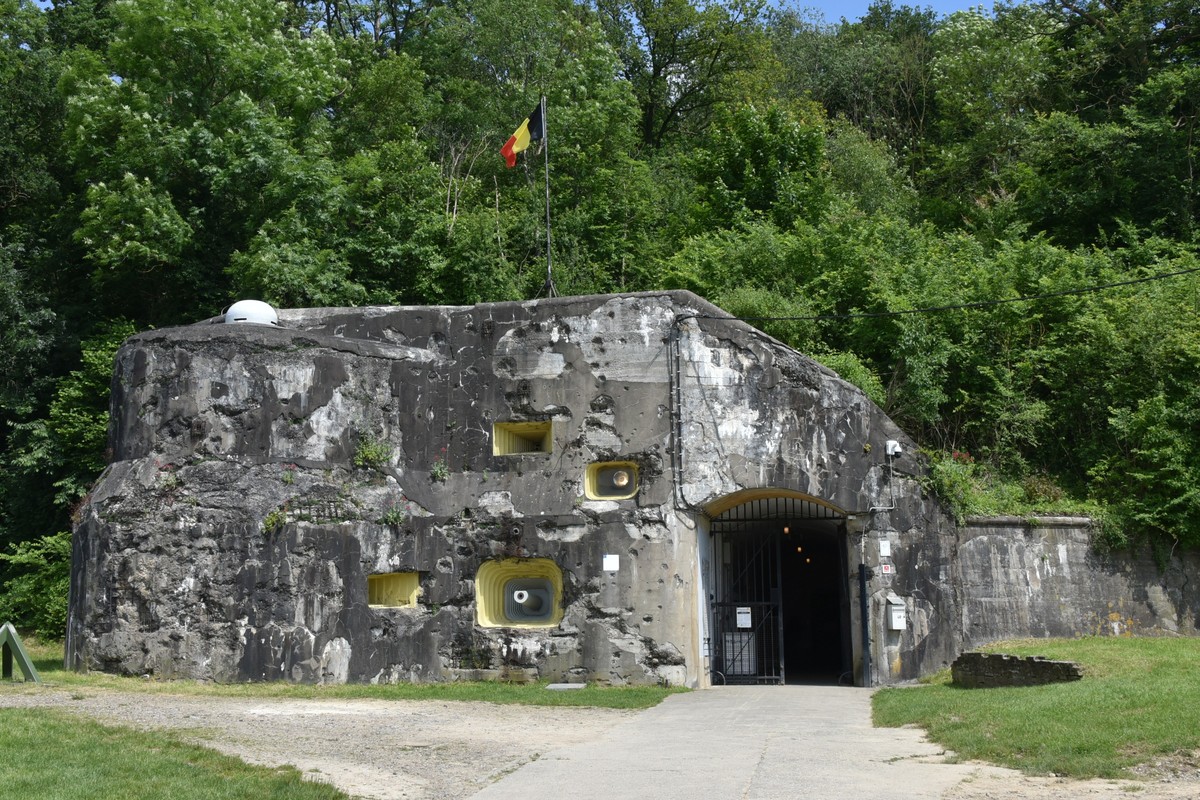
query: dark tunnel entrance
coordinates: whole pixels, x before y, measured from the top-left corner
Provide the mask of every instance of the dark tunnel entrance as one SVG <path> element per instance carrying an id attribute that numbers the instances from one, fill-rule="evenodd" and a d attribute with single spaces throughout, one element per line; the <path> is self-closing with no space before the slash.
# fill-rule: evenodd
<path id="1" fill-rule="evenodd" d="M 836 532 L 804 527 L 798 522 L 789 533 L 781 536 L 782 607 L 785 678 L 786 683 L 835 682 L 851 669 L 848 637 L 849 609 L 846 577 L 848 573 L 842 537 Z"/>

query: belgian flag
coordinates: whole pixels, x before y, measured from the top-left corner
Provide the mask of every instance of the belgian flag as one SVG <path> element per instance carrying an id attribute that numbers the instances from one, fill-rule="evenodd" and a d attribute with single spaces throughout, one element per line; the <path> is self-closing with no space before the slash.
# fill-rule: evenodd
<path id="1" fill-rule="evenodd" d="M 515 167 L 517 154 L 528 148 L 530 144 L 543 140 L 545 133 L 541 102 L 509 138 L 501 150 L 501 154 L 505 158 L 508 169 Z"/>

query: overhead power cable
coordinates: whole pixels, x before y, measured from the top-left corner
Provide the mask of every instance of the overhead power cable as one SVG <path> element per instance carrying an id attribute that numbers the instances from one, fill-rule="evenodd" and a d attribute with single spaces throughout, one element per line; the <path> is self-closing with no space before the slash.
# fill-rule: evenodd
<path id="1" fill-rule="evenodd" d="M 980 308 L 1099 292 L 1114 288 L 1157 281 L 1189 274 L 1200 272 L 1200 266 L 1182 270 L 1093 286 L 1035 295 L 1028 295 L 1019 297 L 935 306 L 893 311 L 787 316 L 750 316 L 733 318 L 742 321 L 797 321 L 836 320 L 891 317 L 956 310 Z M 699 315 L 689 315 L 681 319 L 727 319 L 730 317 L 722 317 Z"/>

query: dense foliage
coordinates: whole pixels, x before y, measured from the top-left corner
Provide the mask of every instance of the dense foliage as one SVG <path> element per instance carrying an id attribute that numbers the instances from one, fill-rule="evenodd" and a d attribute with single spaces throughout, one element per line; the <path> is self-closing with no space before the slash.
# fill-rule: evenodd
<path id="1" fill-rule="evenodd" d="M 1110 545 L 1141 535 L 1167 547 L 1200 545 L 1200 285 L 1197 220 L 1200 101 L 1200 19 L 1186 0 L 1047 0 L 947 16 L 880 0 L 861 20 L 829 22 L 757 0 L 531 0 L 515 8 L 497 0 L 51 0 L 0 0 L 0 494 L 0 608 L 23 624 L 58 634 L 70 513 L 103 466 L 109 364 L 116 345 L 129 331 L 205 319 L 242 296 L 286 306 L 381 303 L 460 303 L 533 297 L 546 290 L 542 162 L 531 150 L 509 171 L 497 150 L 542 94 L 548 98 L 555 284 L 561 294 L 689 287 L 740 316 L 780 318 L 755 323 L 857 382 L 932 453 L 937 485 L 965 512 L 993 507 L 1059 511 L 1088 501 L 1105 514 Z"/>

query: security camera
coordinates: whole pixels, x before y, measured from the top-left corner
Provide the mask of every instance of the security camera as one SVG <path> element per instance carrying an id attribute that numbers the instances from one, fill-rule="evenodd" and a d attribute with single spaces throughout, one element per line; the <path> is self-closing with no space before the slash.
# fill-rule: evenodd
<path id="1" fill-rule="evenodd" d="M 895 440 L 887 440 L 885 450 L 887 456 L 892 457 L 899 457 L 902 453 L 902 448 L 900 443 Z"/>

